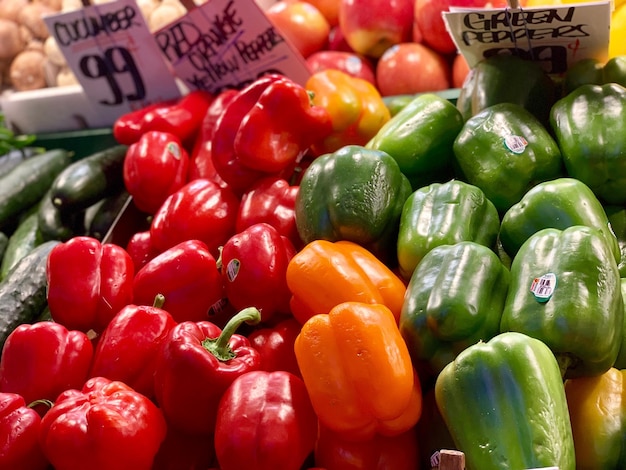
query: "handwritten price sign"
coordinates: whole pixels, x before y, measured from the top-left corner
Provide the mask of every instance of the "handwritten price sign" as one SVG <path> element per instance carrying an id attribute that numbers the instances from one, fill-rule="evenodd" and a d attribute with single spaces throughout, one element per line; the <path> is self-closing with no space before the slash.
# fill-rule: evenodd
<path id="1" fill-rule="evenodd" d="M 571 4 L 547 7 L 536 7 L 520 9 L 452 9 L 444 14 L 444 21 L 458 49 L 463 55 L 471 67 L 484 58 L 501 53 L 513 53 L 540 63 L 549 74 L 562 74 L 576 61 L 587 58 L 606 60 L 608 50 L 611 7 L 609 0 L 604 2 Z"/>
<path id="2" fill-rule="evenodd" d="M 150 103 L 180 97 L 180 91 L 135 1 L 131 0 L 119 0 L 113 2 L 90 6 L 80 10 L 44 17 L 47 27 L 56 40 L 66 60 L 94 107 L 101 113 L 105 113 L 112 120 L 126 112 L 143 107 Z"/>
<path id="3" fill-rule="evenodd" d="M 186 15 L 156 32 L 155 37 L 162 52 L 175 70 L 177 75 L 190 89 L 200 89 L 214 93 L 226 88 L 240 89 L 262 75 L 269 73 L 280 73 L 303 85 L 311 74 L 301 55 L 288 44 L 267 18 L 254 0 L 211 0 L 190 11 Z"/>

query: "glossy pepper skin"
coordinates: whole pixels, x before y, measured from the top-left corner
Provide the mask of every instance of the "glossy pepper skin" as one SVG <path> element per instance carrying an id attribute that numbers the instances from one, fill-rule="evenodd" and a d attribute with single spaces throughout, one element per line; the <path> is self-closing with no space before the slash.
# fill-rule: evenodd
<path id="1" fill-rule="evenodd" d="M 152 131 L 168 132 L 175 135 L 183 142 L 194 138 L 200 127 L 203 118 L 214 97 L 205 91 L 201 90 L 193 90 L 179 99 L 156 103 L 143 109 L 133 111 L 119 117 L 113 125 L 113 134 L 117 141 L 129 145 L 138 141 L 145 132 Z"/>
<path id="2" fill-rule="evenodd" d="M 110 243 L 103 243 L 92 237 L 78 236 L 54 247 L 47 259 L 47 299 L 53 320 L 73 330 L 101 332 L 115 314 L 132 300 L 133 290 L 134 267 L 130 256 L 123 247 Z"/>
<path id="3" fill-rule="evenodd" d="M 218 247 L 224 244 L 235 232 L 235 223 L 239 206 L 239 199 L 229 188 L 207 179 L 196 179 L 186 184 L 168 197 L 154 215 L 150 227 L 151 241 L 158 251 L 163 251 L 179 243 L 192 239 L 200 240 L 205 243 L 214 257 L 218 258 Z"/>
<path id="4" fill-rule="evenodd" d="M 221 272 L 225 293 L 231 305 L 237 310 L 252 306 L 260 310 L 263 322 L 269 322 L 276 314 L 290 314 L 289 304 L 291 296 L 286 280 L 286 273 L 288 265 L 296 252 L 290 240 L 283 236 L 271 225 L 264 223 L 259 223 L 251 226 L 229 238 L 222 248 L 221 255 Z"/>
<path id="5" fill-rule="evenodd" d="M 160 293 L 166 298 L 162 308 L 169 312 L 176 322 L 208 320 L 212 307 L 223 299 L 224 295 L 223 282 L 215 259 L 204 243 L 198 240 L 188 240 L 178 244 L 155 257 L 151 260 L 138 271 L 133 281 L 133 303 L 137 305 L 152 305 L 156 296 Z"/>
<path id="6" fill-rule="evenodd" d="M 517 104 L 528 110 L 544 125 L 548 126 L 550 109 L 557 99 L 557 93 L 556 84 L 538 63 L 513 55 L 497 54 L 482 60 L 472 68 L 460 90 L 456 104 L 465 121 L 484 109 L 495 104 L 506 102 Z"/>
<path id="7" fill-rule="evenodd" d="M 243 310 L 231 318 L 223 330 L 214 324 L 207 321 L 178 323 L 170 332 L 169 336 L 163 343 L 158 354 L 155 375 L 155 390 L 157 401 L 169 424 L 180 431 L 193 435 L 212 436 L 214 432 L 219 401 L 226 390 L 237 377 L 247 372 L 260 369 L 260 355 L 250 344 L 247 337 L 234 333 L 243 322 L 257 323 L 260 319 L 260 311 L 251 307 Z"/>
<path id="8" fill-rule="evenodd" d="M 276 174 L 291 175 L 297 161 L 302 158 L 312 144 L 329 134 L 332 129 L 328 113 L 323 107 L 312 106 L 306 89 L 284 76 L 269 74 L 258 79 L 238 93 L 227 106 L 217 121 L 212 139 L 212 157 L 216 170 L 223 180 L 238 193 L 242 193 L 261 177 Z"/>
<path id="9" fill-rule="evenodd" d="M 371 83 L 363 79 L 355 77 L 336 69 L 326 69 L 315 73 L 307 80 L 305 87 L 312 95 L 312 103 L 326 109 L 329 113 L 332 124 L 332 133 L 313 146 L 314 152 L 319 155 L 333 152 L 346 145 L 364 145 L 375 136 L 380 129 L 391 117 L 389 111 L 376 87 Z"/>
<path id="10" fill-rule="evenodd" d="M 296 319 L 291 316 L 287 316 L 274 324 L 266 326 L 256 329 L 247 335 L 252 347 L 258 351 L 261 357 L 261 369 L 268 371 L 280 370 L 289 372 L 297 376 L 301 376 L 295 355 L 294 348 L 295 339 L 300 332 L 301 325 Z"/>
<path id="11" fill-rule="evenodd" d="M 138 209 L 148 214 L 154 214 L 169 195 L 181 188 L 187 181 L 187 175 L 189 164 L 189 156 L 180 139 L 173 134 L 161 131 L 150 131 L 143 134 L 137 142 L 129 146 L 124 162 L 123 171 L 124 184 Z"/>
<path id="12" fill-rule="evenodd" d="M 67 390 L 60 395 L 53 406 L 42 419 L 40 441 L 45 455 L 57 470 L 75 470 L 84 469 L 103 470 L 111 468 L 133 470 L 149 470 L 160 445 L 166 435 L 166 424 L 161 412 L 154 403 L 122 382 L 109 380 L 102 377 L 97 377 L 88 380 L 80 390 L 75 389 Z"/>
<path id="13" fill-rule="evenodd" d="M 295 341 L 295 352 L 302 376 L 320 423 L 349 440 L 368 440 L 379 434 L 390 436 L 398 435 L 411 429 L 420 418 L 422 398 L 420 382 L 413 368 L 408 350 L 390 310 L 385 305 L 356 302 L 345 302 L 336 306 L 327 313 L 319 314 L 307 320 Z"/>
<path id="14" fill-rule="evenodd" d="M 157 351 L 162 343 L 176 323 L 169 313 L 161 308 L 165 300 L 164 296 L 157 296 L 153 306 L 129 305 L 120 310 L 99 337 L 90 370 L 90 377 L 106 377 L 112 380 L 118 380 L 125 383 L 138 392 L 150 398 L 154 398 L 154 374 Z"/>
<path id="15" fill-rule="evenodd" d="M 321 425 L 315 448 L 315 463 L 318 467 L 328 470 L 414 470 L 419 468 L 419 461 L 420 449 L 414 428 L 395 436 L 375 435 L 372 439 L 365 441 L 351 441 L 343 438 L 338 434 Z"/>
<path id="16" fill-rule="evenodd" d="M 428 184 L 446 181 L 453 176 L 452 165 L 454 156 L 453 149 L 454 140 L 462 128 L 463 122 L 461 114 L 450 101 L 435 94 L 426 93 L 417 95 L 386 123 L 366 145 L 367 148 L 385 152 L 395 159 L 400 169 L 408 178 L 413 190 Z"/>
<path id="17" fill-rule="evenodd" d="M 600 200 L 609 204 L 623 204 L 626 200 L 626 166 L 624 162 L 626 147 L 623 136 L 626 131 L 626 87 L 613 83 L 602 85 L 583 85 L 556 102 L 550 111 L 550 125 L 561 150 L 568 175 L 587 184 Z"/>
<path id="18" fill-rule="evenodd" d="M 397 253 L 400 275 L 408 281 L 419 262 L 434 247 L 446 244 L 453 244 L 463 241 L 473 241 L 491 248 L 495 246 L 500 224 L 497 209 L 480 188 L 458 180 L 452 180 L 445 183 L 434 183 L 414 191 L 406 200 L 402 209 L 397 242 Z"/>
<path id="19" fill-rule="evenodd" d="M 587 470 L 598 469 L 615 470 L 623 468 L 626 464 L 626 456 L 623 446 L 623 441 L 626 413 L 626 371 L 613 368 L 598 376 L 577 378 L 565 381 L 565 390 L 573 433 L 576 456 L 576 470 Z"/>
<path id="20" fill-rule="evenodd" d="M 39 436 L 41 417 L 35 410 L 26 404 L 23 397 L 17 393 L 0 393 L 0 435 L 4 436 L 0 443 L 0 468 L 11 470 L 44 470 L 48 468 L 49 464 L 42 451 L 39 441 Z"/>
<path id="21" fill-rule="evenodd" d="M 81 387 L 87 378 L 93 355 L 93 346 L 87 335 L 81 331 L 69 330 L 62 325 L 54 322 L 38 322 L 33 324 L 22 324 L 11 332 L 4 346 L 0 362 L 0 392 L 18 393 L 29 403 L 38 400 L 55 400 L 59 394 L 69 388 Z"/>
<path id="22" fill-rule="evenodd" d="M 295 206 L 296 224 L 300 237 L 305 244 L 321 238 L 330 241 L 347 240 L 360 244 L 378 256 L 386 263 L 395 264 L 395 251 L 392 246 L 396 238 L 402 205 L 411 192 L 409 181 L 401 171 L 395 160 L 383 152 L 355 145 L 348 145 L 333 153 L 320 156 L 313 161 L 302 176 Z"/>
<path id="23" fill-rule="evenodd" d="M 464 180 L 480 188 L 502 214 L 521 199 L 526 192 L 539 182 L 554 179 L 564 174 L 564 166 L 559 147 L 544 125 L 528 111 L 519 105 L 511 103 L 499 103 L 485 109 L 467 120 L 455 140 L 453 145 L 455 161 L 461 171 Z"/>
<path id="24" fill-rule="evenodd" d="M 591 189 L 582 181 L 572 178 L 565 177 L 539 183 L 525 194 L 520 201 L 511 207 L 502 218 L 499 235 L 502 246 L 509 256 L 514 257 L 522 245 L 531 235 L 544 228 L 554 228 L 562 230 L 573 225 L 582 225 L 596 228 L 601 231 L 607 240 L 615 259 L 618 264 L 622 258 L 618 241 L 609 221 L 608 216 L 603 206 Z"/>
<path id="25" fill-rule="evenodd" d="M 619 247 L 620 255 L 618 266 L 621 278 L 626 278 L 626 207 L 606 205 L 604 208 L 609 223 L 612 231 L 615 235 Z"/>
<path id="26" fill-rule="evenodd" d="M 500 333 L 500 322 L 510 280 L 510 273 L 491 249 L 471 241 L 467 241 L 449 245 L 439 246 L 428 252 L 414 271 L 408 286 L 398 326 L 414 361 L 427 364 L 435 376 L 464 349 L 480 341 L 486 341 Z"/>
<path id="27" fill-rule="evenodd" d="M 562 230 L 549 228 L 541 230 L 529 238 L 514 258 L 511 268 L 511 282 L 501 321 L 501 332 L 517 331 L 541 340 L 552 350 L 559 362 L 564 379 L 601 374 L 610 368 L 616 360 L 622 340 L 624 307 L 619 272 L 613 255 L 603 235 L 596 229 L 584 226 L 573 226 Z"/>
<path id="28" fill-rule="evenodd" d="M 467 470 L 514 470 L 554 466 L 562 470 L 575 470 L 574 444 L 565 394 L 558 364 L 549 348 L 541 341 L 520 333 L 511 332 L 498 335 L 487 342 L 480 342 L 461 352 L 453 362 L 446 366 L 437 379 L 435 386 L 436 403 L 459 450 L 464 451 Z"/>
<path id="29" fill-rule="evenodd" d="M 217 459 L 221 470 L 234 470 L 245 469 L 270 470 L 278 468 L 286 470 L 300 470 L 309 454 L 313 451 L 317 437 L 318 421 L 302 379 L 285 371 L 250 371 L 236 378 L 224 393 L 219 403 L 215 433 L 215 447 Z"/>
<path id="30" fill-rule="evenodd" d="M 324 240 L 316 240 L 308 244 L 291 259 L 286 272 L 287 284 L 292 294 L 290 305 L 293 316 L 302 324 L 316 314 L 326 313 L 338 304 L 348 301 L 355 301 L 374 304 L 383 304 L 388 307 L 397 321 L 400 316 L 406 290 L 405 284 L 394 272 L 372 253 L 358 244 L 347 241 L 332 242 Z"/>
<path id="31" fill-rule="evenodd" d="M 301 248 L 302 243 L 296 227 L 295 210 L 295 202 L 299 189 L 299 185 L 293 185 L 283 178 L 276 176 L 270 176 L 260 180 L 242 195 L 236 220 L 235 227 L 236 232 L 240 232 L 254 224 L 264 222 L 270 224 L 284 236 L 290 239 L 294 247 Z"/>
<path id="32" fill-rule="evenodd" d="M 562 86 L 564 96 L 582 85 L 587 84 L 601 85 L 612 82 L 626 87 L 626 56 L 621 55 L 609 58 L 605 63 L 597 58 L 589 58 L 578 60 L 570 66 L 563 76 Z"/>

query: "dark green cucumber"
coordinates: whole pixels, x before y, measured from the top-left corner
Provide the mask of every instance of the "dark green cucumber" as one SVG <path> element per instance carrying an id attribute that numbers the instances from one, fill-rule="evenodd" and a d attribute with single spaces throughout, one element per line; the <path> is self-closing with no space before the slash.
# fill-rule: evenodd
<path id="1" fill-rule="evenodd" d="M 123 167 L 127 146 L 121 145 L 116 146 L 100 151 L 74 162 L 65 169 L 54 181 L 51 188 L 51 197 L 54 205 L 58 207 L 63 213 L 69 213 L 78 210 L 86 209 L 98 201 L 119 191 L 124 186 L 123 177 Z"/>
<path id="2" fill-rule="evenodd" d="M 38 212 L 33 212 L 21 222 L 8 240 L 8 244 L 0 266 L 0 281 L 4 279 L 10 270 L 18 261 L 29 253 L 44 241 L 42 236 L 38 228 Z"/>
<path id="3" fill-rule="evenodd" d="M 19 325 L 32 322 L 39 317 L 47 305 L 46 294 L 47 285 L 46 266 L 49 252 L 60 243 L 56 241 L 48 241 L 40 245 L 19 261 L 9 272 L 4 280 L 0 284 L 0 351 L 9 334 Z"/>
<path id="4" fill-rule="evenodd" d="M 23 161 L 44 152 L 43 149 L 36 147 L 26 147 L 19 149 L 14 149 L 0 156 L 0 177 L 3 176 L 9 172 Z"/>
<path id="5" fill-rule="evenodd" d="M 4 176 L 0 177 L 0 230 L 8 226 L 15 221 L 18 215 L 38 202 L 49 189 L 56 178 L 71 162 L 71 157 L 69 151 L 62 149 L 52 149 L 23 161 Z"/>
<path id="6" fill-rule="evenodd" d="M 88 235 L 99 240 L 103 239 L 124 207 L 130 195 L 124 188 L 121 191 L 103 200 L 102 204 L 100 204 L 87 225 L 87 235 Z"/>
<path id="7" fill-rule="evenodd" d="M 53 204 L 50 192 L 49 190 L 42 198 L 39 204 L 37 213 L 38 219 L 38 228 L 44 241 L 52 240 L 66 241 L 74 236 L 84 234 L 85 230 L 84 223 L 84 211 L 80 211 L 66 214 L 62 213 L 60 209 Z"/>

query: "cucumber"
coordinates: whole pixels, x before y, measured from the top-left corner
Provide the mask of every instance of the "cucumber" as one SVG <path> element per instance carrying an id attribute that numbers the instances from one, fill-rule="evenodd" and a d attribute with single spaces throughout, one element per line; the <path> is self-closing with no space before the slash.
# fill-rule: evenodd
<path id="1" fill-rule="evenodd" d="M 25 256 L 44 241 L 42 236 L 38 228 L 38 212 L 33 212 L 20 223 L 9 239 L 7 247 L 0 266 L 0 281 L 4 279 L 9 271 L 19 260 Z"/>
<path id="2" fill-rule="evenodd" d="M 0 284 L 0 351 L 10 333 L 21 324 L 30 323 L 39 317 L 47 305 L 46 294 L 47 285 L 46 268 L 48 256 L 51 250 L 61 242 L 55 241 L 48 241 L 38 246 L 22 259 L 8 272 L 7 276 Z"/>
<path id="3" fill-rule="evenodd" d="M 103 200 L 102 204 L 100 204 L 87 225 L 87 235 L 102 241 L 105 236 L 124 207 L 130 195 L 124 188 L 121 191 Z"/>
<path id="4" fill-rule="evenodd" d="M 5 154 L 0 156 L 0 177 L 3 176 L 9 172 L 23 161 L 27 159 L 43 152 L 43 149 L 35 147 L 27 147 L 19 149 L 14 149 Z"/>
<path id="5" fill-rule="evenodd" d="M 69 151 L 62 149 L 52 149 L 23 161 L 4 176 L 0 177 L 0 230 L 10 225 L 21 212 L 29 208 L 38 202 L 48 190 L 57 176 L 71 163 L 71 157 Z"/>
<path id="6" fill-rule="evenodd" d="M 60 209 L 53 204 L 49 190 L 42 198 L 39 204 L 37 213 L 38 219 L 38 228 L 43 240 L 47 241 L 51 240 L 66 241 L 74 236 L 82 234 L 85 232 L 83 211 L 79 211 L 75 213 L 63 214 Z"/>
<path id="7" fill-rule="evenodd" d="M 123 174 L 123 167 L 127 146 L 117 145 L 98 152 L 74 162 L 61 172 L 51 185 L 51 197 L 54 204 L 65 214 L 78 210 L 84 210 L 98 201 L 115 193 L 124 187 Z"/>

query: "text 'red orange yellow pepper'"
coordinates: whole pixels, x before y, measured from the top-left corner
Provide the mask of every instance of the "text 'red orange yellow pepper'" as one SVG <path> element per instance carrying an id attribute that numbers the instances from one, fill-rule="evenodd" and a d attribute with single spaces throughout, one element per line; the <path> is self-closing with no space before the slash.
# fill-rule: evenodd
<path id="1" fill-rule="evenodd" d="M 315 411 L 321 424 L 344 437 L 355 441 L 371 439 L 377 434 L 392 436 L 408 431 L 417 423 L 421 414 L 422 402 L 421 386 L 412 364 L 407 347 L 400 334 L 394 316 L 385 305 L 356 302 L 345 302 L 336 306 L 326 314 L 315 315 L 304 324 L 295 342 L 294 348 L 299 367 Z"/>
<path id="2" fill-rule="evenodd" d="M 317 154 L 331 153 L 346 145 L 365 145 L 391 117 L 389 111 L 376 87 L 369 82 L 365 80 L 334 69 L 327 69 L 315 73 L 306 81 L 305 88 L 312 93 L 312 104 L 325 108 L 330 114 L 333 131 L 329 136 L 313 145 L 313 149 Z"/>
<path id="3" fill-rule="evenodd" d="M 333 242 L 321 239 L 310 242 L 291 259 L 287 268 L 286 277 L 288 287 L 292 294 L 290 306 L 293 315 L 302 325 L 314 315 L 327 313 L 335 306 L 343 302 L 352 301 L 374 304 L 384 304 L 390 309 L 397 323 L 402 309 L 406 287 L 403 281 L 388 267 L 368 250 L 356 243 L 345 240 Z"/>

